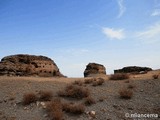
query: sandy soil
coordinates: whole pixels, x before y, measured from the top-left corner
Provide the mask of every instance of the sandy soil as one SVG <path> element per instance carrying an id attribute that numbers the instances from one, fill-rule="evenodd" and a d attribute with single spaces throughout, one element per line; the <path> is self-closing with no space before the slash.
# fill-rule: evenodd
<path id="1" fill-rule="evenodd" d="M 137 75 L 133 75 L 127 80 L 118 80 L 114 81 L 112 80 L 108 80 L 108 77 L 102 77 L 106 80 L 103 85 L 94 87 L 90 84 L 82 84 L 91 91 L 91 96 L 96 100 L 96 104 L 90 106 L 86 106 L 85 112 L 94 111 L 96 112 L 96 117 L 92 119 L 99 120 L 158 120 L 159 118 L 133 118 L 125 117 L 125 113 L 134 114 L 134 113 L 141 114 L 159 114 L 160 117 L 160 79 L 152 79 L 152 75 L 156 74 L 160 74 L 160 70 L 156 70 L 158 71 L 153 71 L 146 74 Z M 9 77 L 1 76 L 0 79 L 0 120 L 49 120 L 46 111 L 41 107 L 40 107 L 35 103 L 25 106 L 21 104 L 22 99 L 24 94 L 30 92 L 38 93 L 41 90 L 51 90 L 53 93 L 53 99 L 57 97 L 57 91 L 64 89 L 66 85 L 78 80 L 84 81 L 86 79 L 93 79 L 91 78 L 53 78 L 31 77 Z M 128 86 L 130 85 L 135 86 L 131 90 L 133 91 L 133 95 L 131 99 L 124 99 L 120 98 L 119 94 L 119 90 L 124 88 L 129 89 Z M 87 120 L 91 119 L 87 114 L 77 115 L 68 114 L 64 113 L 64 120 Z M 85 100 L 77 100 L 71 99 L 61 98 L 62 101 L 69 101 L 83 103 Z"/>

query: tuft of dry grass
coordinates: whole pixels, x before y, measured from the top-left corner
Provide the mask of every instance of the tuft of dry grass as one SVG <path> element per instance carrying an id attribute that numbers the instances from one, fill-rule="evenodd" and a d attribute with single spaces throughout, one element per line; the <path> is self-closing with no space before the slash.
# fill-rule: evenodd
<path id="1" fill-rule="evenodd" d="M 123 89 L 125 88 L 121 89 L 120 88 L 119 93 L 120 97 L 124 99 L 131 99 L 132 95 L 133 97 L 133 92 L 131 90 L 127 89 Z"/>
<path id="2" fill-rule="evenodd" d="M 93 79 L 85 79 L 84 82 L 85 84 L 89 84 L 93 82 L 95 80 Z"/>
<path id="3" fill-rule="evenodd" d="M 77 80 L 72 83 L 75 85 L 82 86 L 83 84 L 84 83 L 80 80 Z"/>
<path id="4" fill-rule="evenodd" d="M 97 80 L 98 84 L 98 85 L 102 85 L 104 83 L 104 79 L 102 78 L 100 78 Z"/>
<path id="5" fill-rule="evenodd" d="M 64 97 L 69 97 L 74 98 L 81 99 L 85 97 L 88 97 L 90 95 L 90 91 L 88 89 L 81 86 L 71 85 L 67 85 L 69 86 L 66 86 L 65 90 L 61 91 L 58 91 L 58 95 Z"/>
<path id="6" fill-rule="evenodd" d="M 50 118 L 53 120 L 63 120 L 63 113 L 62 108 L 62 104 L 60 100 L 61 99 L 56 99 L 50 102 L 46 105 L 46 109 Z"/>
<path id="7" fill-rule="evenodd" d="M 24 105 L 27 105 L 31 103 L 36 102 L 37 99 L 36 94 L 35 94 L 31 92 L 32 93 L 27 93 L 23 95 L 23 99 L 22 102 Z"/>
<path id="8" fill-rule="evenodd" d="M 124 73 L 116 73 L 118 74 L 113 74 L 110 76 L 110 80 L 122 80 L 129 79 L 129 75 Z"/>
<path id="9" fill-rule="evenodd" d="M 84 113 L 85 109 L 85 106 L 81 104 L 76 104 L 72 103 L 74 104 L 68 103 L 63 103 L 63 110 L 66 112 L 74 114 L 80 114 Z"/>
<path id="10" fill-rule="evenodd" d="M 42 101 L 50 101 L 51 100 L 53 96 L 52 91 L 48 91 L 50 90 L 46 91 L 40 91 L 39 94 L 39 100 Z"/>
<path id="11" fill-rule="evenodd" d="M 103 84 L 104 83 L 104 79 L 102 78 L 98 78 L 97 80 L 93 81 L 92 87 L 93 86 L 99 86 Z"/>
<path id="12" fill-rule="evenodd" d="M 159 76 L 155 74 L 155 75 L 152 76 L 153 79 L 158 79 Z"/>
<path id="13" fill-rule="evenodd" d="M 96 102 L 91 96 L 87 96 L 89 97 L 86 97 L 84 102 L 86 106 L 87 105 L 89 105 L 97 103 Z"/>

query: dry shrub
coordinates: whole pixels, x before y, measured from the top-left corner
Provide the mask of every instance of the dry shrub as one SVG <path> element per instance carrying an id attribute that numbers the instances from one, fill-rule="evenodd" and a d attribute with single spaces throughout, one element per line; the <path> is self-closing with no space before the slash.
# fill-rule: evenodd
<path id="1" fill-rule="evenodd" d="M 81 86 L 71 85 L 67 85 L 69 86 L 66 86 L 65 90 L 61 91 L 58 91 L 58 95 L 64 97 L 69 97 L 74 98 L 81 99 L 85 97 L 88 97 L 90 95 L 90 91 L 88 89 Z"/>
<path id="2" fill-rule="evenodd" d="M 133 93 L 131 90 L 127 89 L 121 89 L 120 91 L 119 89 L 119 94 L 121 98 L 128 99 L 130 99 L 132 97 Z"/>
<path id="3" fill-rule="evenodd" d="M 84 102 L 86 106 L 87 105 L 89 105 L 97 103 L 96 102 L 91 96 L 87 96 L 89 97 L 86 97 Z"/>
<path id="4" fill-rule="evenodd" d="M 39 94 L 39 100 L 42 101 L 50 101 L 51 100 L 53 96 L 52 91 L 40 91 Z"/>
<path id="5" fill-rule="evenodd" d="M 100 78 L 97 80 L 98 84 L 98 85 L 102 85 L 104 83 L 104 79 L 102 78 Z"/>
<path id="6" fill-rule="evenodd" d="M 129 75 L 124 73 L 116 73 L 118 74 L 113 74 L 110 76 L 110 80 L 120 80 L 129 79 Z"/>
<path id="7" fill-rule="evenodd" d="M 36 94 L 32 93 L 27 93 L 23 95 L 23 98 L 22 103 L 25 105 L 27 105 L 31 103 L 36 102 L 37 99 Z"/>
<path id="8" fill-rule="evenodd" d="M 160 76 L 156 75 L 151 76 L 154 78 L 152 79 L 158 79 L 158 77 Z"/>
<path id="9" fill-rule="evenodd" d="M 56 99 L 50 102 L 46 105 L 46 109 L 50 118 L 52 119 L 50 120 L 62 120 L 63 118 L 62 104 L 60 100 L 58 99 Z"/>
<path id="10" fill-rule="evenodd" d="M 92 85 L 94 86 L 98 86 L 103 84 L 104 83 L 104 79 L 102 78 L 97 79 L 95 82 L 94 80 Z"/>
<path id="11" fill-rule="evenodd" d="M 95 80 L 93 79 L 85 79 L 84 83 L 87 84 L 89 84 L 93 82 Z"/>
<path id="12" fill-rule="evenodd" d="M 77 80 L 72 83 L 75 85 L 82 86 L 83 84 L 84 83 L 80 80 Z"/>
<path id="13" fill-rule="evenodd" d="M 84 113 L 85 110 L 85 106 L 81 104 L 75 104 L 67 103 L 63 103 L 63 111 L 74 114 L 80 114 Z"/>

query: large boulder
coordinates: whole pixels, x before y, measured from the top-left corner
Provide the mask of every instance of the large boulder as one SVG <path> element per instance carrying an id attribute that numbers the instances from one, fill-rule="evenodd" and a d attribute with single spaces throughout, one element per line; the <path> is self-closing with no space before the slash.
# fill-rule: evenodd
<path id="1" fill-rule="evenodd" d="M 84 72 L 84 77 L 90 77 L 95 76 L 106 75 L 106 70 L 104 66 L 100 64 L 94 63 L 89 63 L 86 67 L 85 71 Z"/>
<path id="2" fill-rule="evenodd" d="M 24 54 L 20 54 L 16 55 L 13 55 L 2 58 L 1 62 L 0 63 L 0 75 L 17 76 L 38 76 L 47 77 L 56 76 L 63 77 L 63 76 L 60 72 L 58 67 L 57 66 L 54 61 L 47 57 L 43 56 L 28 55 Z"/>
<path id="3" fill-rule="evenodd" d="M 144 67 L 134 66 L 127 66 L 129 67 L 125 67 L 121 69 L 114 70 L 114 73 L 129 73 L 134 74 L 145 73 L 149 71 L 152 71 L 152 69 L 148 67 Z"/>

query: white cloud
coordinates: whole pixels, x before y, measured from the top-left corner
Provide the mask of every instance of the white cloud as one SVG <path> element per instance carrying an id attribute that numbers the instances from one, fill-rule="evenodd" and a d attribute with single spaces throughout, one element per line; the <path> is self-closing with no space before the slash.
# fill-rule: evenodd
<path id="1" fill-rule="evenodd" d="M 136 32 L 136 37 L 143 42 L 148 43 L 154 43 L 160 41 L 160 22 L 158 23 L 157 23 L 147 28 L 146 30 L 138 32 L 137 34 Z"/>
<path id="2" fill-rule="evenodd" d="M 112 28 L 103 27 L 105 28 L 102 28 L 102 32 L 109 38 L 112 39 L 116 39 L 120 40 L 125 38 L 124 30 L 122 29 L 118 29 L 116 30 Z"/>
<path id="3" fill-rule="evenodd" d="M 160 0 L 154 0 L 154 9 L 152 11 L 151 16 L 160 16 Z"/>
<path id="4" fill-rule="evenodd" d="M 151 16 L 160 16 L 160 9 L 155 9 L 151 14 Z"/>
<path id="5" fill-rule="evenodd" d="M 119 7 L 119 13 L 117 17 L 120 18 L 122 16 L 126 9 L 124 5 L 124 0 L 117 0 Z"/>

